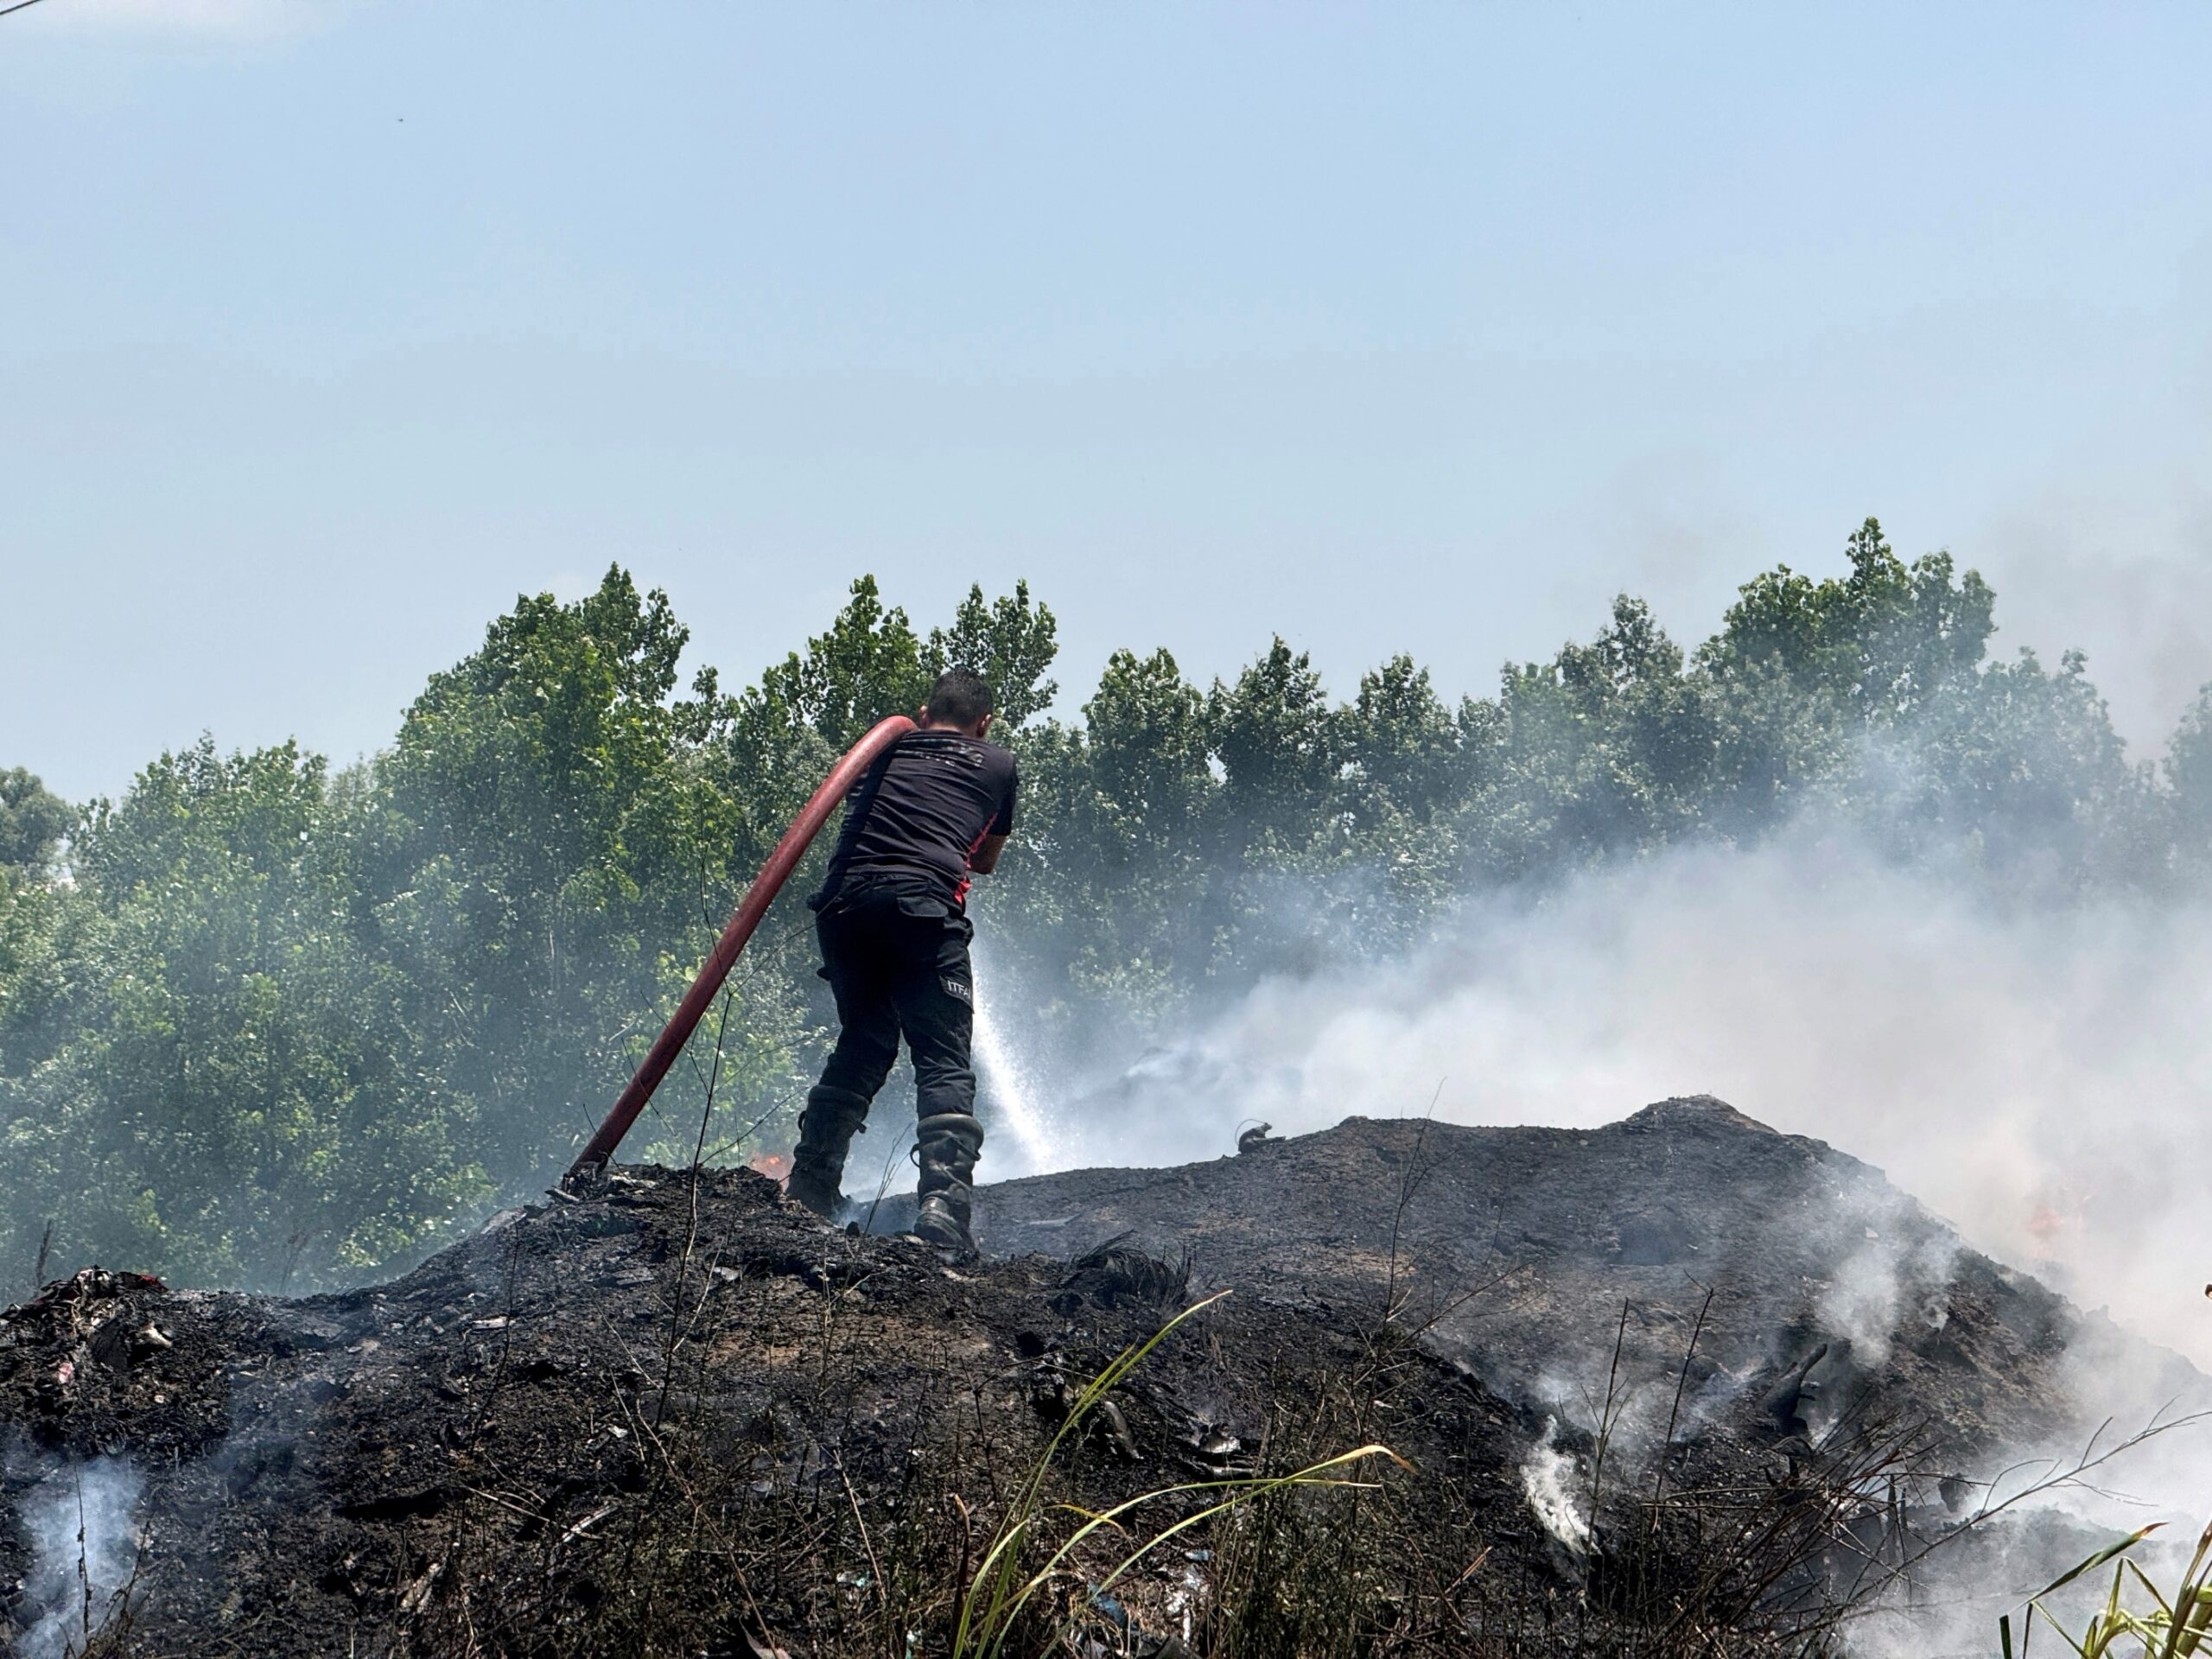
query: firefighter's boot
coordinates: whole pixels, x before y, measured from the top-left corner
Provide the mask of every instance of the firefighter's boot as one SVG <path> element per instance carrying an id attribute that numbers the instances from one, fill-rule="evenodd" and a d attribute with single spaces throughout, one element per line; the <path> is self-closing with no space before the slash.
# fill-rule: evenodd
<path id="1" fill-rule="evenodd" d="M 789 1197 L 824 1217 L 834 1217 L 841 1200 L 841 1180 L 851 1139 L 862 1129 L 870 1103 L 864 1096 L 826 1085 L 811 1090 L 800 1119 L 800 1139 L 794 1151 L 786 1191 Z"/>
<path id="2" fill-rule="evenodd" d="M 919 1120 L 917 1152 L 919 1172 L 915 1236 L 949 1257 L 968 1257 L 977 1253 L 970 1233 L 972 1175 L 983 1139 L 982 1125 L 969 1113 L 938 1113 Z"/>

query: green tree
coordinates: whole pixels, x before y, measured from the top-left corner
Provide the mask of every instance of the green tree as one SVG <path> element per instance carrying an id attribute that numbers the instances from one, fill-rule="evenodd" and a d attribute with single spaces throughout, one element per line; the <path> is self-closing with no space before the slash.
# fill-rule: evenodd
<path id="1" fill-rule="evenodd" d="M 2163 771 L 2171 790 L 2173 842 L 2177 861 L 2193 876 L 2212 874 L 2212 683 L 2202 687 L 2179 721 L 2170 744 Z"/>
<path id="2" fill-rule="evenodd" d="M 46 1202 L 8 1206 L 18 1249 L 45 1213 L 57 1217 L 67 1253 L 149 1264 L 204 1281 L 348 1278 L 435 1237 L 481 1187 L 480 1173 L 454 1150 L 454 1132 L 470 1107 L 441 1085 L 402 970 L 361 936 L 361 871 L 322 762 L 290 746 L 224 758 L 206 742 L 148 767 L 120 804 L 102 806 L 87 822 L 74 855 L 99 924 L 81 928 L 63 991 L 68 1027 L 36 1065 L 0 1075 L 0 1139 L 12 1178 Z"/>
<path id="3" fill-rule="evenodd" d="M 1993 628 L 1993 593 L 1975 571 L 1959 575 L 1948 554 L 1937 552 L 1905 565 L 1885 540 L 1878 520 L 1869 518 L 1846 544 L 1849 575 L 1815 582 L 1782 565 L 1746 584 L 1725 618 L 1722 632 L 1700 654 L 1702 664 L 1719 680 L 1756 664 L 1780 668 L 1805 692 L 1834 697 L 1865 722 L 1904 717 L 1977 668 Z"/>
<path id="4" fill-rule="evenodd" d="M 1719 634 L 1697 653 L 1698 675 L 1712 690 L 1716 725 L 1715 798 L 1707 819 L 1732 835 L 1756 834 L 1799 810 L 1812 783 L 1847 766 L 1856 734 L 1870 731 L 1894 736 L 1939 715 L 1948 699 L 1972 691 L 1993 627 L 1994 594 L 1977 572 L 1958 573 L 1949 554 L 1938 552 L 1905 564 L 1885 540 L 1878 520 L 1868 518 L 1847 543 L 1847 575 L 1815 582 L 1782 565 L 1744 585 Z"/>
<path id="5" fill-rule="evenodd" d="M 1328 834 L 1338 772 L 1338 719 L 1306 652 L 1294 654 L 1278 635 L 1264 655 L 1245 669 L 1230 686 L 1217 681 L 1206 702 L 1205 724 L 1212 752 L 1221 764 L 1224 815 L 1240 852 L 1260 845 L 1278 855 L 1301 851 Z"/>
<path id="6" fill-rule="evenodd" d="M 1046 677 L 1057 654 L 1057 620 L 1048 608 L 1032 602 L 1027 582 L 1018 582 L 1014 593 L 986 604 L 980 585 L 972 586 L 956 612 L 950 628 L 932 628 L 922 660 L 924 677 L 931 679 L 951 666 L 967 667 L 981 674 L 994 689 L 997 709 L 995 735 L 1003 741 L 1051 703 L 1058 690 L 1057 683 Z"/>
<path id="7" fill-rule="evenodd" d="M 1450 710 L 1434 691 L 1430 675 L 1403 653 L 1363 676 L 1354 701 L 1338 722 L 1339 750 L 1345 770 L 1344 810 L 1357 828 L 1365 830 L 1385 808 L 1425 822 L 1462 786 L 1460 733 Z"/>
<path id="8" fill-rule="evenodd" d="M 2067 652 L 2056 673 L 2045 670 L 2032 652 L 2024 650 L 2010 663 L 1993 664 L 1932 702 L 1904 738 L 1861 747 L 1835 780 L 1836 792 L 1895 857 L 1916 862 L 1961 855 L 2012 887 L 2042 885 L 2064 892 L 2152 878 L 2160 860 L 2143 854 L 2155 778 L 2129 761 L 2079 652 Z"/>
<path id="9" fill-rule="evenodd" d="M 1640 600 L 1618 597 L 1611 621 L 1588 645 L 1568 643 L 1550 663 L 1508 665 L 1495 708 L 1463 712 L 1461 728 L 1475 784 L 1460 817 L 1474 868 L 1491 879 L 1517 880 L 1662 844 L 1696 828 L 1711 791 L 1717 724 L 1705 685 L 1684 672 L 1683 657 Z"/>
<path id="10" fill-rule="evenodd" d="M 821 736 L 832 750 L 842 753 L 887 714 L 910 714 L 925 700 L 931 677 L 922 662 L 921 645 L 903 608 L 884 607 L 874 577 L 861 576 L 852 584 L 849 601 L 824 634 L 808 639 L 804 652 L 796 652 L 763 674 L 759 697 Z"/>
<path id="11" fill-rule="evenodd" d="M 662 592 L 643 595 L 617 567 L 586 600 L 565 605 L 549 595 L 526 596 L 488 629 L 484 645 L 456 667 L 436 675 L 404 717 L 395 749 L 378 767 L 393 809 L 410 826 L 403 842 L 411 883 L 426 883 L 450 902 L 451 956 L 467 969 L 441 990 L 459 1010 L 456 1079 L 486 1115 L 480 1141 L 489 1167 L 518 1179 L 556 1155 L 563 1141 L 586 1130 L 628 1070 L 630 1027 L 658 992 L 655 945 L 696 913 L 699 873 L 669 836 L 699 819 L 677 760 L 677 733 L 690 717 L 671 702 L 686 635 Z"/>
<path id="12" fill-rule="evenodd" d="M 76 813 L 67 804 L 45 789 L 40 779 L 24 768 L 0 769 L 0 866 L 31 871 L 43 868 L 75 822 Z"/>
<path id="13" fill-rule="evenodd" d="M 1053 889 L 1063 971 L 1077 994 L 1105 999 L 1126 1017 L 1165 1017 L 1178 1005 L 1181 991 L 1203 972 L 1211 940 L 1205 917 L 1207 863 L 1219 789 L 1211 771 L 1204 695 L 1183 678 L 1172 654 L 1161 649 L 1142 658 L 1124 650 L 1110 656 L 1077 734 L 1052 729 L 1023 747 L 1025 776 L 1036 775 L 1039 812 L 1025 806 L 1016 832 L 1027 844 L 1028 861 L 1011 873 L 1017 880 L 1033 868 Z"/>

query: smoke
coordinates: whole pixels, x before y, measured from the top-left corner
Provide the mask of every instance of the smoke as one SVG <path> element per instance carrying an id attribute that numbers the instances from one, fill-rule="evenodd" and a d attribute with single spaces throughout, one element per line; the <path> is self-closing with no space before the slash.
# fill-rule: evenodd
<path id="1" fill-rule="evenodd" d="M 1668 1096 L 1713 1093 L 1779 1130 L 1821 1139 L 1894 1182 L 1844 1180 L 1807 1243 L 1835 1265 L 1815 1311 L 1853 1366 L 1881 1363 L 1904 1335 L 1944 1324 L 1960 1240 L 2046 1281 L 2090 1313 L 2069 1342 L 2063 1379 L 2084 1421 L 2112 1421 L 2094 1450 L 2202 1402 L 2202 1382 L 2136 1338 L 2212 1367 L 2212 1277 L 2195 1154 L 2212 1088 L 2212 904 L 2159 905 L 2130 894 L 2021 897 L 1970 866 L 1902 865 L 1852 831 L 1811 819 L 1754 848 L 1685 847 L 1573 878 L 1539 899 L 1467 897 L 1425 944 L 1382 960 L 1350 951 L 1318 969 L 1267 979 L 1106 1080 L 1062 1082 L 1045 1167 L 1174 1163 L 1229 1153 L 1240 1123 L 1261 1119 L 1287 1135 L 1326 1128 L 1349 1116 L 1435 1115 L 1465 1124 L 1597 1127 Z M 1904 1604 L 1860 1627 L 1853 1645 L 1870 1659 L 1985 1649 L 1996 1616 L 2117 1533 L 2162 1517 L 2192 1540 L 2212 1485 L 2212 1436 L 2198 1427 L 2171 1433 L 2013 1507 L 1967 1553 L 1932 1558 Z M 1518 1471 L 1524 1501 L 1570 1554 L 1589 1547 L 1573 1460 L 1548 1429 Z M 2007 1448 L 1979 1472 L 1989 1507 L 2063 1473 L 2085 1450 L 2079 1441 Z M 1634 1481 L 1664 1440 L 1666 1419 L 1634 1396 L 1613 1408 L 1607 1464 Z M 1594 1433 L 1603 1357 L 1578 1378 L 1535 1389 L 1544 1411 Z M 1722 1370 L 1683 1403 L 1691 1420 L 1721 1408 L 1747 1379 Z"/>
<path id="2" fill-rule="evenodd" d="M 1912 1325 L 1939 1332 L 1948 1319 L 1948 1288 L 1960 1249 L 1955 1235 L 1939 1231 L 1912 1238 L 1906 1230 L 1916 1219 L 1911 1204 L 1899 1193 L 1877 1190 L 1859 1194 L 1859 1202 L 1844 1206 L 1836 1219 L 1842 1232 L 1835 1269 L 1815 1308 L 1823 1329 L 1848 1339 L 1854 1359 L 1875 1366 L 1887 1361 L 1895 1336 Z M 1860 1230 L 1856 1239 L 1847 1236 L 1853 1224 Z"/>
<path id="3" fill-rule="evenodd" d="M 1587 1553 L 1591 1541 L 1591 1528 L 1572 1489 L 1579 1472 L 1573 1459 L 1556 1446 L 1557 1421 L 1547 1419 L 1543 1437 L 1532 1447 L 1519 1470 L 1523 1493 L 1533 1514 L 1548 1535 L 1577 1557 Z"/>
<path id="4" fill-rule="evenodd" d="M 1574 880 L 1538 904 L 1470 900 L 1430 945 L 1397 958 L 1263 982 L 1181 1042 L 1147 1056 L 1066 1116 L 1054 1142 L 1056 1165 L 1174 1162 L 1228 1151 L 1239 1121 L 1262 1118 L 1281 1133 L 1310 1132 L 1355 1113 L 1388 1116 L 1424 1110 L 1461 1123 L 1598 1126 L 1664 1096 L 1712 1092 L 1780 1130 L 1817 1137 L 1876 1166 L 1983 1249 L 2166 1345 L 2212 1363 L 2199 1200 L 2190 1154 L 2212 1084 L 2212 1026 L 2202 1011 L 2212 970 L 2212 912 L 2116 898 L 2050 907 L 2006 904 L 1939 871 L 1903 868 L 1847 840 L 1801 832 L 1749 850 L 1687 849 Z M 1888 1217 L 1867 1215 L 1834 1311 L 1866 1337 L 1942 1278 L 1943 1262 L 1901 1257 L 1887 1247 Z M 1909 1317 L 1940 1318 L 1931 1300 Z"/>
<path id="5" fill-rule="evenodd" d="M 21 1607 L 33 1617 L 15 1649 L 25 1659 L 64 1659 L 86 1651 L 91 1638 L 119 1611 L 137 1569 L 140 1546 L 132 1517 L 145 1483 L 143 1474 L 129 1463 L 104 1458 L 60 1469 L 43 1480 L 20 1509 L 34 1550 Z"/>

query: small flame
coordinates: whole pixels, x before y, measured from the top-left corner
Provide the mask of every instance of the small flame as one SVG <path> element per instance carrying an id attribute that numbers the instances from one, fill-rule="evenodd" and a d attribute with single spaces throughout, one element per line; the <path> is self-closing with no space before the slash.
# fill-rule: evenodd
<path id="1" fill-rule="evenodd" d="M 781 1185 L 788 1182 L 791 1168 L 791 1159 L 786 1154 L 755 1153 L 749 1160 L 748 1168 Z"/>

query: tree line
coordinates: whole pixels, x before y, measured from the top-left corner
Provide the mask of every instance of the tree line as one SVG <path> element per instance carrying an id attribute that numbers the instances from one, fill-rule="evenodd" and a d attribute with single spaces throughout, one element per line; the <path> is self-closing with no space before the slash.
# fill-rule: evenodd
<path id="1" fill-rule="evenodd" d="M 1096 1060 L 1263 976 L 1414 946 L 1470 894 L 1542 896 L 1573 874 L 1694 842 L 1745 846 L 1796 825 L 1853 836 L 1891 860 L 1938 866 L 2007 903 L 2125 894 L 2162 903 L 2200 890 L 2212 849 L 2212 695 L 2200 695 L 2158 760 L 2130 759 L 2080 658 L 1993 657 L 1993 593 L 1942 552 L 1904 561 L 1868 519 L 1825 577 L 1777 567 L 1745 583 L 1715 635 L 1687 652 L 1627 596 L 1591 639 L 1504 669 L 1496 695 L 1448 702 L 1409 657 L 1382 663 L 1338 701 L 1306 658 L 1276 639 L 1232 680 L 1193 684 L 1166 651 L 1116 652 L 1079 709 L 1055 716 L 1056 620 L 1028 591 L 968 597 L 925 632 L 864 576 L 823 632 L 734 692 L 709 668 L 682 679 L 686 634 L 663 592 L 642 593 L 619 566 L 581 601 L 525 596 L 413 702 L 390 749 L 343 770 L 293 744 L 226 753 L 210 740 L 153 761 L 118 800 L 67 804 L 24 771 L 0 772 L 0 1275 L 26 1277 L 51 1224 L 51 1258 L 138 1266 L 193 1281 L 309 1287 L 357 1280 L 423 1252 L 495 1204 L 549 1181 L 626 1077 L 762 858 L 836 757 L 882 713 L 912 709 L 940 667 L 962 663 L 992 678 L 1024 778 L 1020 826 L 997 878 L 978 893 L 995 970 L 1032 1044 Z M 687 1160 L 699 1140 L 722 1159 L 782 1145 L 826 1035 L 801 873 L 625 1154 Z"/>

